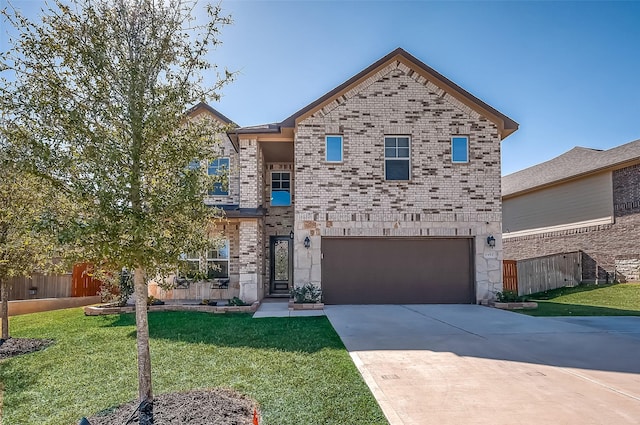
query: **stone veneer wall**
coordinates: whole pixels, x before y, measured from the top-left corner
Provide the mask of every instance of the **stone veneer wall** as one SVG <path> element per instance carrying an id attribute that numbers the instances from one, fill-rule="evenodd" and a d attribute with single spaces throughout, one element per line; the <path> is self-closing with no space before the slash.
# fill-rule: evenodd
<path id="1" fill-rule="evenodd" d="M 502 289 L 500 138 L 495 124 L 483 117 L 404 65 L 392 63 L 320 111 L 299 123 L 295 137 L 296 181 L 294 275 L 296 285 L 308 282 L 321 284 L 321 237 L 326 236 L 447 237 L 475 237 L 476 299 L 489 298 Z M 409 135 L 411 139 L 411 181 L 384 181 L 384 135 Z M 326 134 L 342 134 L 344 142 L 344 162 L 339 164 L 324 162 Z M 469 136 L 471 161 L 467 164 L 452 164 L 451 159 L 451 137 L 455 135 Z M 488 235 L 496 237 L 496 248 L 489 248 L 485 242 Z M 307 250 L 302 245 L 306 235 L 311 237 L 311 248 Z"/>
<path id="2" fill-rule="evenodd" d="M 640 198 L 640 164 L 613 171 L 612 181 L 613 185 L 614 223 L 610 224 L 504 239 L 505 258 L 516 260 L 579 250 L 583 251 L 583 281 L 606 281 L 614 276 L 621 281 L 638 280 L 639 270 L 633 266 L 640 261 Z"/>
<path id="3" fill-rule="evenodd" d="M 278 235 L 288 235 L 294 228 L 294 211 L 295 197 L 293 192 L 295 177 L 292 163 L 266 163 L 264 174 L 264 190 L 263 196 L 266 213 L 264 220 L 264 276 L 263 275 L 265 290 L 268 294 L 270 290 L 270 237 Z M 270 201 L 271 197 L 271 171 L 287 171 L 291 173 L 291 183 L 292 201 L 291 206 L 285 207 L 271 207 Z"/>

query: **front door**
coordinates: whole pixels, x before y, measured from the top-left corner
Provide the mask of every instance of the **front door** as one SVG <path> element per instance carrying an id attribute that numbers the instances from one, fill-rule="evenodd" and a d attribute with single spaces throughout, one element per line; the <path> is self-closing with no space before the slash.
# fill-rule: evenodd
<path id="1" fill-rule="evenodd" d="M 288 294 L 292 279 L 292 240 L 287 236 L 272 236 L 270 239 L 270 292 L 275 295 L 280 294 Z"/>

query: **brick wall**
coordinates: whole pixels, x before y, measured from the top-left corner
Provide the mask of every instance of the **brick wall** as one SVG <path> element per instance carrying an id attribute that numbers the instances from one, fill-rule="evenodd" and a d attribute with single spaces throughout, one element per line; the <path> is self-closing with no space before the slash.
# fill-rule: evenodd
<path id="1" fill-rule="evenodd" d="M 513 238 L 504 239 L 504 258 L 516 260 L 579 250 L 583 250 L 583 281 L 603 280 L 611 279 L 615 271 L 619 280 L 636 280 L 633 266 L 635 259 L 640 259 L 640 209 L 638 203 L 640 199 L 640 167 L 636 165 L 613 172 L 614 223 Z"/>
<path id="2" fill-rule="evenodd" d="M 239 144 L 239 158 L 240 164 L 239 168 L 240 178 L 240 206 L 244 208 L 257 208 L 260 204 L 259 188 L 263 187 L 259 185 L 262 172 L 259 173 L 258 162 L 260 155 L 259 146 L 257 140 L 252 140 L 240 139 Z"/>
<path id="3" fill-rule="evenodd" d="M 315 114 L 299 123 L 295 139 L 296 181 L 294 278 L 297 284 L 308 282 L 320 283 L 320 237 L 325 236 L 475 236 L 477 299 L 487 298 L 502 288 L 501 253 L 500 138 L 495 125 L 403 65 L 395 63 L 388 66 Z M 409 135 L 411 139 L 411 181 L 384 181 L 384 135 Z M 325 163 L 324 141 L 327 134 L 343 134 L 344 160 L 341 164 Z M 451 164 L 451 137 L 455 135 L 469 136 L 469 164 Z M 497 244 L 491 255 L 485 255 L 488 234 L 496 236 Z M 308 234 L 312 240 L 311 250 L 302 248 L 302 242 Z"/>

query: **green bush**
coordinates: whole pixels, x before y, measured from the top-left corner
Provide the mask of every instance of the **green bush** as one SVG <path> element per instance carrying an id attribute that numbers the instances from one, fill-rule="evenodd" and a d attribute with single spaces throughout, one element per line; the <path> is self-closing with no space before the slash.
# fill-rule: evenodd
<path id="1" fill-rule="evenodd" d="M 496 297 L 499 303 L 500 302 L 506 302 L 504 303 L 512 302 L 516 302 L 520 301 L 520 298 L 516 292 L 511 290 L 504 290 L 504 291 L 496 293 Z"/>
<path id="2" fill-rule="evenodd" d="M 303 286 L 299 287 L 294 287 L 291 291 L 291 296 L 295 303 L 317 303 L 321 302 L 322 296 L 322 290 L 312 283 L 308 283 Z"/>

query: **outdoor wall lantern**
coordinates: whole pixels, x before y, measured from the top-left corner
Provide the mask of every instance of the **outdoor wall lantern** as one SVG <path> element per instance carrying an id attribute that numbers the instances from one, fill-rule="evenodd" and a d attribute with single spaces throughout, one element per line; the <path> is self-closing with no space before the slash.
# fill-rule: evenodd
<path id="1" fill-rule="evenodd" d="M 487 243 L 491 248 L 495 247 L 496 243 L 494 236 L 491 235 L 487 237 Z"/>
<path id="2" fill-rule="evenodd" d="M 310 236 L 306 236 L 304 240 L 304 247 L 308 249 L 310 247 L 311 241 L 309 237 Z"/>
<path id="3" fill-rule="evenodd" d="M 294 237 L 294 233 L 292 230 L 289 235 L 290 239 L 292 239 L 293 241 Z"/>

